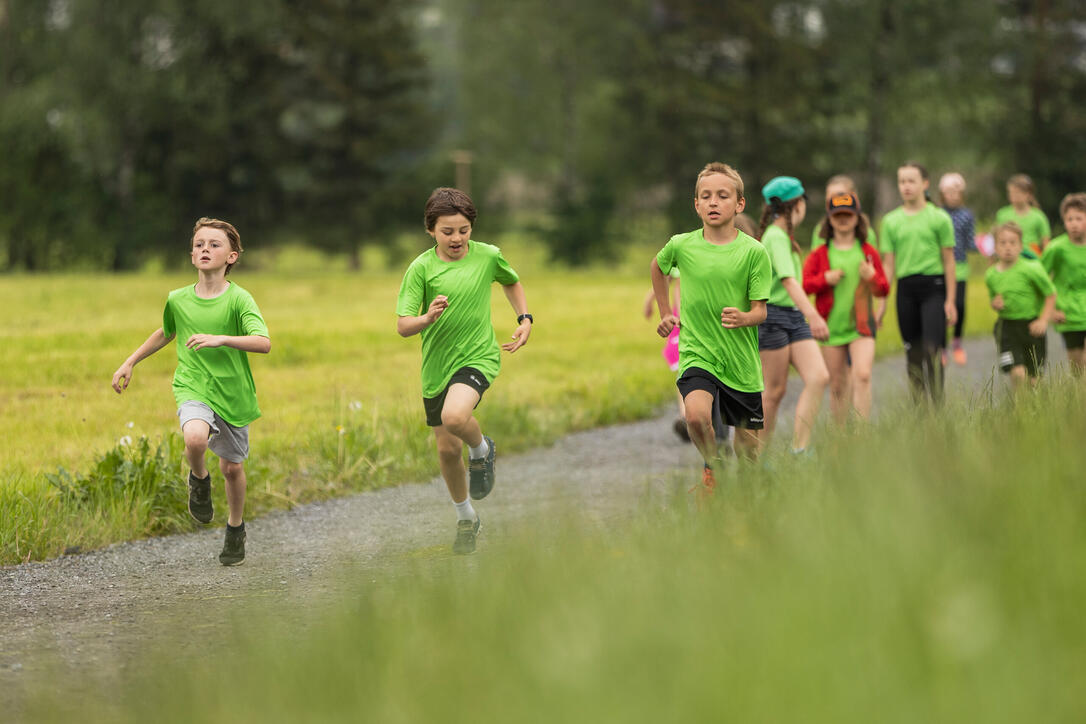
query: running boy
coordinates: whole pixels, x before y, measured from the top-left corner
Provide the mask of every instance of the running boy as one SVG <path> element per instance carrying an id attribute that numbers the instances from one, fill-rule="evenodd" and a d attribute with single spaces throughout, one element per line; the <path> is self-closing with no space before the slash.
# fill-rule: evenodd
<path id="1" fill-rule="evenodd" d="M 721 463 L 712 419 L 714 400 L 718 400 L 724 422 L 737 428 L 734 444 L 736 452 L 752 460 L 757 454 L 757 432 L 763 425 L 761 393 L 763 387 L 756 326 L 765 319 L 765 303 L 769 295 L 772 273 L 767 252 L 753 238 L 735 228 L 735 216 L 745 208 L 744 183 L 737 171 L 724 163 L 708 163 L 698 175 L 693 206 L 704 224 L 701 229 L 673 236 L 650 263 L 651 277 L 661 321 L 656 331 L 665 339 L 678 322 L 668 298 L 667 274 L 675 267 L 681 272 L 682 332 L 679 337 L 679 378 L 676 384 L 684 400 L 689 433 L 705 462 L 699 495 L 711 494 L 716 485 L 712 465 Z"/>
<path id="2" fill-rule="evenodd" d="M 1042 257 L 1042 263 L 1052 278 L 1057 294 L 1056 328 L 1063 336 L 1072 372 L 1081 376 L 1086 369 L 1086 278 L 1086 193 L 1071 193 L 1061 201 L 1060 211 L 1066 233 L 1053 240 L 1045 250 Z"/>
<path id="3" fill-rule="evenodd" d="M 409 265 L 402 282 L 396 306 L 398 334 L 405 337 L 422 333 L 422 392 L 427 425 L 433 427 L 440 468 L 459 518 L 453 551 L 458 554 L 472 553 L 482 524 L 471 504 L 463 460 L 463 445 L 469 449 L 470 498 L 478 501 L 489 494 L 494 484 L 495 447 L 493 440 L 483 434 L 472 412 L 500 370 L 500 352 L 491 321 L 491 283 L 498 281 L 517 316 L 518 325 L 510 342 L 500 346 L 511 354 L 528 342 L 533 322 L 519 278 L 496 247 L 470 239 L 477 213 L 470 196 L 454 188 L 438 188 L 431 193 L 424 210 L 425 227 L 436 245 L 421 254 Z"/>
<path id="4" fill-rule="evenodd" d="M 992 308 L 1000 314 L 994 330 L 1001 371 L 1010 374 L 1012 386 L 1018 389 L 1028 376 L 1030 383 L 1036 383 L 1046 359 L 1046 330 L 1055 310 L 1056 296 L 1055 287 L 1039 261 L 1022 257 L 1023 231 L 1015 222 L 1007 222 L 996 227 L 994 231 L 996 262 L 985 274 Z"/>
<path id="5" fill-rule="evenodd" d="M 131 383 L 134 365 L 166 346 L 176 335 L 178 363 L 173 380 L 173 390 L 185 443 L 185 455 L 191 469 L 188 479 L 190 515 L 200 523 L 211 523 L 214 513 L 205 454 L 208 447 L 219 457 L 229 511 L 224 546 L 218 560 L 225 566 L 239 565 L 244 562 L 246 537 L 243 516 L 246 487 L 244 464 L 249 452 L 249 425 L 261 415 L 247 356 L 248 352 L 267 353 L 272 349 L 267 327 L 251 294 L 226 278 L 242 251 L 239 233 L 230 223 L 205 217 L 195 223 L 191 245 L 191 259 L 198 272 L 198 283 L 171 291 L 166 302 L 162 325 L 114 372 L 112 386 L 119 395 Z"/>

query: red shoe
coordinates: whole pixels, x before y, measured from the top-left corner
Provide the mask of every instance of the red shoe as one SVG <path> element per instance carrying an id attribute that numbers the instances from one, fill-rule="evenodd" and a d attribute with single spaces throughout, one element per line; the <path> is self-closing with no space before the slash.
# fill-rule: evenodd
<path id="1" fill-rule="evenodd" d="M 700 484 L 694 486 L 688 491 L 694 494 L 699 507 L 707 503 L 710 498 L 714 495 L 716 484 L 715 477 L 711 467 L 707 465 L 703 469 L 703 476 Z"/>
<path id="2" fill-rule="evenodd" d="M 948 355 L 944 349 L 941 353 L 941 363 L 943 367 L 947 366 L 949 362 Z"/>
<path id="3" fill-rule="evenodd" d="M 967 354 L 964 348 L 959 347 L 954 349 L 952 352 L 953 359 L 956 364 L 960 366 L 965 366 L 967 363 Z"/>

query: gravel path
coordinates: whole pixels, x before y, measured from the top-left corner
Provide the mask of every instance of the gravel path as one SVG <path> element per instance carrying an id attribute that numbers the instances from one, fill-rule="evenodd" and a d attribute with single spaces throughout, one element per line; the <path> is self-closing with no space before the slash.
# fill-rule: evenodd
<path id="1" fill-rule="evenodd" d="M 198 640 L 214 640 L 230 620 L 226 614 L 252 602 L 270 602 L 285 610 L 346 587 L 345 570 L 353 586 L 361 574 L 376 582 L 396 574 L 406 557 L 447 560 L 454 531 L 454 514 L 441 480 L 426 481 L 309 505 L 247 522 L 249 555 L 244 566 L 224 569 L 216 561 L 223 533 L 219 527 L 188 534 L 115 545 L 102 550 L 41 563 L 0 568 L 0 711 L 18 712 L 27 687 L 45 685 L 67 695 L 90 685 L 80 672 L 122 671 L 138 650 L 168 629 L 195 628 Z M 696 477 L 700 459 L 691 445 L 681 443 L 670 431 L 672 410 L 656 419 L 569 435 L 550 447 L 516 455 L 498 456 L 498 484 L 494 496 L 478 506 L 484 525 L 479 552 L 501 538 L 501 526 L 554 509 L 573 508 L 600 519 L 628 514 L 650 497 L 668 495 L 680 470 Z M 996 355 L 988 337 L 969 341 L 970 365 L 949 368 L 948 394 L 972 390 L 989 380 Z M 876 364 L 876 397 L 888 400 L 904 390 L 904 355 L 897 355 Z M 794 387 L 787 397 L 778 435 L 786 437 L 796 394 Z M 1065 360 L 1062 342 L 1054 333 L 1048 341 L 1053 361 Z"/>

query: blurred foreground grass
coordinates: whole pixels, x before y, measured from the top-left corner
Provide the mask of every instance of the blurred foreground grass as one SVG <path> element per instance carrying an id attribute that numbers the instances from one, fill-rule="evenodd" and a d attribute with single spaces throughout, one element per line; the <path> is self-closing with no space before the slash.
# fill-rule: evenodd
<path id="1" fill-rule="evenodd" d="M 193 272 L 174 274 L 13 276 L 0 279 L 0 304 L 4 309 L 0 364 L 0 564 L 51 557 L 69 548 L 87 549 L 125 539 L 191 529 L 185 510 L 183 465 L 170 383 L 177 358 L 171 345 L 136 367 L 131 387 L 119 398 L 108 384 L 115 369 L 161 322 L 161 310 L 168 291 L 194 281 Z M 230 277 L 253 293 L 272 332 L 273 353 L 250 356 L 264 417 L 252 424 L 247 511 L 251 514 L 343 493 L 436 475 L 431 439 L 421 409 L 419 338 L 404 340 L 394 332 L 394 307 L 402 270 L 348 273 L 333 264 L 322 270 L 320 258 L 282 251 L 275 264 L 250 257 Z M 634 246 L 615 263 L 575 272 L 546 265 L 541 246 L 524 237 L 495 238 L 521 274 L 537 324 L 528 346 L 513 356 L 503 355 L 503 371 L 479 411 L 486 430 L 501 430 L 501 448 L 508 452 L 545 444 L 568 431 L 646 417 L 674 398 L 673 379 L 658 353 L 662 343 L 642 313 L 653 246 Z M 983 302 L 983 284 L 973 284 L 969 323 L 973 333 L 990 329 L 991 313 Z M 503 295 L 494 290 L 494 318 L 500 339 L 511 333 L 516 323 Z M 891 306 L 879 352 L 901 349 Z M 213 464 L 217 507 L 225 510 L 219 473 Z"/>
<path id="2" fill-rule="evenodd" d="M 1018 400 L 992 401 L 984 391 L 933 416 L 902 406 L 876 425 L 827 433 L 817 458 L 773 455 L 765 466 L 729 473 L 708 509 L 695 512 L 683 492 L 690 480 L 669 480 L 673 495 L 647 496 L 634 518 L 602 524 L 574 511 L 535 511 L 529 521 L 505 521 L 506 538 L 489 538 L 475 557 L 404 561 L 394 575 L 346 570 L 357 581 L 346 596 L 300 623 L 267 612 L 237 611 L 236 632 L 210 655 L 191 662 L 162 642 L 112 684 L 98 690 L 99 701 L 49 701 L 33 711 L 43 720 L 124 721 L 346 722 L 495 721 L 519 722 L 687 721 L 1071 722 L 1086 719 L 1086 698 L 1078 687 L 1086 662 L 1086 634 L 1081 611 L 1086 595 L 1086 498 L 1081 470 L 1086 466 L 1086 397 L 1080 384 L 1063 381 Z"/>

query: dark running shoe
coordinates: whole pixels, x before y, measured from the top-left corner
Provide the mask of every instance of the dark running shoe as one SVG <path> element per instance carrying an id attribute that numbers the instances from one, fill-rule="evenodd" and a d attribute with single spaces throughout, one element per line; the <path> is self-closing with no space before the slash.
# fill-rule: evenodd
<path id="1" fill-rule="evenodd" d="M 192 518 L 200 523 L 207 524 L 213 520 L 214 512 L 210 489 L 211 479 L 210 472 L 205 479 L 198 479 L 190 472 L 188 479 L 189 493 L 188 510 Z"/>
<path id="2" fill-rule="evenodd" d="M 236 528 L 229 525 L 226 526 L 226 532 L 224 546 L 219 558 L 221 564 L 225 566 L 235 566 L 243 563 L 245 558 L 245 544 L 246 536 L 244 523 Z"/>
<path id="3" fill-rule="evenodd" d="M 686 420 L 681 417 L 675 419 L 673 426 L 673 430 L 678 437 L 685 442 L 691 442 L 691 441 Z"/>
<path id="4" fill-rule="evenodd" d="M 483 436 L 488 445 L 488 454 L 483 458 L 469 460 L 469 490 L 471 498 L 475 500 L 480 500 L 486 497 L 491 491 L 494 485 L 495 479 L 494 465 L 495 461 L 495 446 L 493 440 L 488 437 Z"/>
<path id="5" fill-rule="evenodd" d="M 452 551 L 456 554 L 463 555 L 473 553 L 476 549 L 476 539 L 481 527 L 481 522 L 478 515 L 474 521 L 464 520 L 457 521 L 457 532 Z"/>

